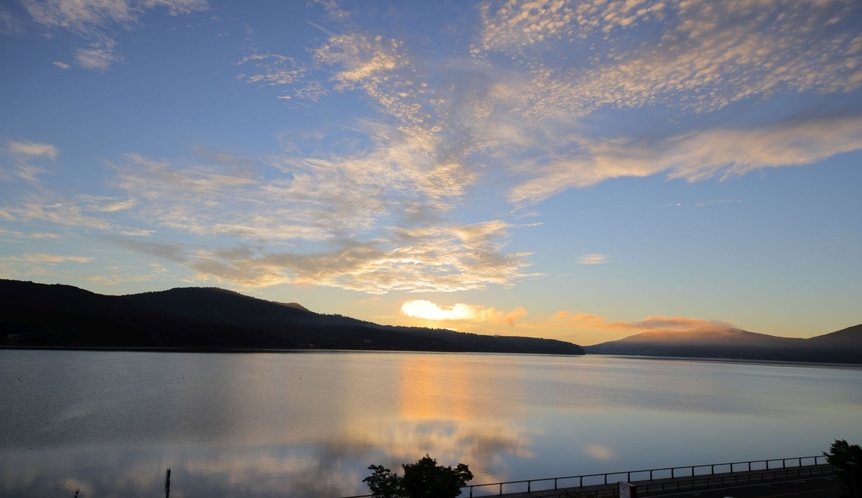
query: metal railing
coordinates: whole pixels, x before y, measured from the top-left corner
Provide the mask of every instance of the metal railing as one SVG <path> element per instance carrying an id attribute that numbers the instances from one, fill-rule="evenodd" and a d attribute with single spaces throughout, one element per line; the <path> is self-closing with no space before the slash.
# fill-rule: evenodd
<path id="1" fill-rule="evenodd" d="M 831 475 L 835 472 L 831 466 L 820 465 L 822 466 L 805 466 L 776 468 L 768 470 L 764 469 L 716 475 L 707 475 L 671 480 L 665 482 L 638 484 L 638 490 L 639 496 L 647 496 L 658 493 L 703 490 L 721 487 L 771 482 L 819 476 Z"/>
<path id="2" fill-rule="evenodd" d="M 713 487 L 713 483 L 726 484 L 736 484 L 741 482 L 736 474 L 760 471 L 777 471 L 771 480 L 777 480 L 779 471 L 803 467 L 823 464 L 826 460 L 825 455 L 720 463 L 636 470 L 522 480 L 507 481 L 469 485 L 462 488 L 462 494 L 472 498 L 477 490 L 476 496 L 503 495 L 505 493 L 521 493 L 526 492 L 568 489 L 613 485 L 620 481 L 644 483 L 664 482 L 646 485 L 640 492 L 646 494 L 659 491 L 691 489 L 697 479 L 698 488 Z M 587 491 L 594 496 L 609 496 L 615 493 L 611 490 L 600 490 L 595 489 Z M 374 495 L 358 495 L 347 498 L 368 498 Z M 681 488 L 682 482 L 675 479 L 684 479 L 688 488 Z M 744 482 L 752 482 L 749 474 L 749 480 Z M 822 469 L 818 475 L 823 475 Z M 732 478 L 736 480 L 726 480 Z"/>
<path id="3" fill-rule="evenodd" d="M 635 481 L 654 481 L 660 479 L 674 479 L 721 474 L 732 474 L 736 472 L 746 472 L 777 469 L 779 461 L 783 470 L 789 467 L 801 467 L 805 465 L 816 465 L 826 461 L 824 455 L 735 462 L 637 470 L 523 480 L 518 480 L 479 484 L 465 486 L 462 491 L 468 491 L 470 497 L 474 497 L 474 489 L 482 491 L 489 488 L 496 488 L 497 495 L 502 495 L 504 490 L 509 493 L 578 488 L 590 486 L 614 484 L 620 481 L 633 482 L 633 476 Z M 487 492 L 482 495 L 492 494 L 494 492 Z"/>

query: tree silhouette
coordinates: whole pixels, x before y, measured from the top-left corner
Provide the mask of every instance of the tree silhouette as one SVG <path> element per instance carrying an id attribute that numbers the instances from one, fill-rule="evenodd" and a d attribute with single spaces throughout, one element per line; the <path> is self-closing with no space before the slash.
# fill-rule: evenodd
<path id="1" fill-rule="evenodd" d="M 862 486 L 862 449 L 859 445 L 851 445 L 845 440 L 835 440 L 828 453 L 824 453 L 828 463 L 836 469 L 836 474 L 852 492 L 857 492 L 854 486 Z"/>
<path id="2" fill-rule="evenodd" d="M 437 465 L 436 461 L 427 455 L 413 464 L 401 464 L 405 475 L 399 476 L 381 465 L 372 465 L 367 468 L 374 473 L 362 480 L 367 483 L 375 498 L 454 498 L 460 495 L 460 489 L 474 477 L 467 465 L 460 463 L 454 468 Z"/>

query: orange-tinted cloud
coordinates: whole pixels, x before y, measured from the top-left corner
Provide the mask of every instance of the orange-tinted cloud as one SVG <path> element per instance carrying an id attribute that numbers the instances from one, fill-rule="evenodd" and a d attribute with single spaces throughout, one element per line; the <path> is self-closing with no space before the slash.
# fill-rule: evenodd
<path id="1" fill-rule="evenodd" d="M 566 311 L 559 311 L 553 317 L 552 321 L 561 324 L 578 329 L 625 331 L 635 333 L 648 331 L 665 330 L 684 331 L 705 328 L 729 328 L 733 326 L 724 322 L 685 317 L 668 317 L 659 315 L 649 316 L 640 321 L 630 322 L 619 321 L 615 322 L 607 322 L 605 317 L 593 314 L 573 313 Z"/>

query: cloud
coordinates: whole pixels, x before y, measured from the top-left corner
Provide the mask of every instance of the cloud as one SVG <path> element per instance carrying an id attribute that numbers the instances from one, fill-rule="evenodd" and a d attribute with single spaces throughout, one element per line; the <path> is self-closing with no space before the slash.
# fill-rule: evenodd
<path id="1" fill-rule="evenodd" d="M 400 311 L 403 315 L 416 318 L 420 318 L 432 320 L 473 320 L 477 315 L 477 310 L 473 306 L 461 303 L 457 303 L 448 309 L 444 309 L 437 305 L 427 300 L 418 300 L 414 301 L 408 301 L 402 304 Z"/>
<path id="2" fill-rule="evenodd" d="M 343 288 L 376 294 L 394 291 L 453 291 L 484 288 L 489 285 L 509 286 L 527 276 L 528 254 L 504 252 L 510 225 L 501 219 L 469 224 L 451 222 L 442 217 L 463 190 L 457 181 L 435 182 L 435 177 L 426 177 L 422 155 L 430 153 L 422 139 L 399 132 L 396 128 L 374 124 L 380 142 L 357 156 L 332 160 L 317 158 L 270 157 L 262 165 L 228 162 L 205 166 L 183 159 L 172 161 L 152 159 L 130 153 L 107 165 L 113 175 L 108 185 L 117 195 L 105 196 L 80 195 L 71 200 L 40 191 L 0 209 L 0 218 L 20 222 L 35 220 L 139 236 L 154 233 L 196 235 L 202 246 L 197 250 L 175 249 L 157 252 L 198 272 L 199 277 L 253 288 L 287 282 Z M 153 254 L 153 247 L 130 241 L 126 247 Z M 39 148 L 23 147 L 33 153 Z"/>
<path id="3" fill-rule="evenodd" d="M 115 186 L 126 192 L 129 200 L 95 205 L 92 210 L 119 212 L 119 207 L 127 207 L 151 225 L 207 237 L 223 236 L 267 242 L 290 241 L 298 245 L 296 251 L 264 250 L 257 245 L 204 249 L 188 254 L 185 264 L 205 277 L 225 280 L 246 286 L 264 286 L 288 282 L 320 285 L 377 293 L 393 291 L 450 291 L 483 288 L 491 283 L 506 286 L 525 276 L 527 254 L 502 252 L 509 225 L 499 220 L 473 224 L 441 224 L 419 228 L 380 225 L 379 220 L 421 211 L 427 198 L 445 198 L 446 192 L 417 174 L 389 169 L 386 157 L 375 160 L 363 157 L 338 163 L 317 159 L 272 158 L 273 163 L 283 175 L 264 177 L 261 171 L 245 167 L 180 166 L 127 154 L 124 162 L 110 163 L 116 173 Z"/>
<path id="4" fill-rule="evenodd" d="M 608 262 L 609 256 L 604 254 L 593 253 L 595 254 L 588 254 L 584 255 L 579 258 L 578 263 L 584 265 L 596 265 L 605 264 Z"/>
<path id="5" fill-rule="evenodd" d="M 112 236 L 107 236 L 107 240 L 116 245 L 141 253 L 157 257 L 178 263 L 183 263 L 187 261 L 186 250 L 182 244 L 176 243 L 164 242 L 144 241 L 122 237 Z"/>
<path id="6" fill-rule="evenodd" d="M 131 28 L 146 11 L 158 8 L 166 8 L 171 16 L 208 9 L 208 0 L 74 0 L 23 0 L 24 6 L 34 21 L 45 28 L 67 30 L 88 41 L 89 47 L 75 49 L 75 61 L 81 67 L 88 69 L 104 70 L 114 63 L 123 60 L 123 57 L 115 52 L 116 42 L 109 33 L 115 27 Z M 64 63 L 54 63 L 65 70 Z"/>
<path id="7" fill-rule="evenodd" d="M 591 444 L 584 447 L 584 452 L 591 457 L 597 460 L 606 461 L 613 459 L 613 451 L 606 446 Z"/>
<path id="8" fill-rule="evenodd" d="M 49 144 L 32 142 L 25 140 L 21 141 L 9 140 L 5 148 L 0 149 L 0 179 L 23 181 L 33 185 L 39 183 L 39 176 L 45 173 L 46 169 L 38 164 L 38 160 L 53 159 L 60 153 L 55 146 Z"/>
<path id="9" fill-rule="evenodd" d="M 0 228 L 0 236 L 4 235 L 13 237 L 17 238 L 34 239 L 58 239 L 61 237 L 57 234 L 44 232 L 35 232 L 25 233 L 17 231 L 11 231 Z"/>
<path id="10" fill-rule="evenodd" d="M 18 205 L 7 207 L 0 207 L 0 219 L 16 222 L 29 222 L 33 220 L 44 221 L 64 226 L 89 228 L 101 230 L 110 230 L 113 226 L 110 222 L 85 213 L 86 209 L 80 206 L 73 201 L 52 196 L 38 195 L 32 195 L 20 201 Z"/>
<path id="11" fill-rule="evenodd" d="M 496 325 L 503 325 L 514 326 L 516 321 L 524 318 L 529 313 L 522 307 L 517 307 L 510 311 L 498 310 L 492 307 L 488 308 L 482 306 L 458 303 L 447 309 L 443 308 L 436 304 L 426 300 L 416 300 L 403 303 L 400 310 L 401 314 L 410 317 L 431 320 L 452 320 L 463 321 L 486 322 Z"/>
<path id="12" fill-rule="evenodd" d="M 571 313 L 567 311 L 559 311 L 551 319 L 549 324 L 557 326 L 564 325 L 571 328 L 589 330 L 618 331 L 632 333 L 637 333 L 651 331 L 690 331 L 700 329 L 728 329 L 734 327 L 730 324 L 723 322 L 684 317 L 670 317 L 657 315 L 647 317 L 640 321 L 632 322 L 608 322 L 603 316 L 581 313 Z"/>
<path id="13" fill-rule="evenodd" d="M 66 70 L 72 67 L 68 64 L 60 61 L 54 61 L 52 64 L 61 69 Z"/>
<path id="14" fill-rule="evenodd" d="M 49 144 L 26 141 L 9 141 L 7 146 L 10 153 L 26 156 L 43 156 L 54 159 L 58 155 L 59 151 L 55 146 Z"/>
<path id="15" fill-rule="evenodd" d="M 436 185 L 454 179 L 462 192 L 482 183 L 486 174 L 517 179 L 507 198 L 519 207 L 539 202 L 570 188 L 581 188 L 623 176 L 644 177 L 662 173 L 689 181 L 742 175 L 761 168 L 810 164 L 844 152 L 859 150 L 858 118 L 810 119 L 806 122 L 774 123 L 751 129 L 714 128 L 651 141 L 605 136 L 582 125 L 584 118 L 604 108 L 645 108 L 659 105 L 682 113 L 706 113 L 751 97 L 765 98 L 780 92 L 842 93 L 862 88 L 862 39 L 851 20 L 862 16 L 860 5 L 850 0 L 793 3 L 766 0 L 741 6 L 731 1 L 632 1 L 628 2 L 535 0 L 527 1 L 486 1 L 481 4 L 482 31 L 470 48 L 471 57 L 430 57 L 403 39 L 368 33 L 345 23 L 353 32 L 332 36 L 312 53 L 320 67 L 331 66 L 334 91 L 362 91 L 382 115 L 399 122 L 399 130 L 427 148 L 425 175 L 437 174 Z"/>
<path id="16" fill-rule="evenodd" d="M 105 70 L 112 64 L 123 60 L 122 57 L 114 53 L 114 49 L 117 44 L 112 40 L 106 40 L 104 42 L 93 44 L 88 48 L 80 48 L 75 51 L 75 60 L 78 65 L 86 69 L 92 69 Z"/>
<path id="17" fill-rule="evenodd" d="M 24 25 L 19 19 L 11 14 L 4 6 L 0 6 L 0 34 L 7 35 L 19 35 L 26 32 Z"/>
<path id="18" fill-rule="evenodd" d="M 253 54 L 243 58 L 235 64 L 239 66 L 249 63 L 253 63 L 255 74 L 241 74 L 240 77 L 250 83 L 263 83 L 271 86 L 286 85 L 295 83 L 301 80 L 304 76 L 306 72 L 306 68 L 292 57 L 276 54 Z"/>
<path id="19" fill-rule="evenodd" d="M 511 286 L 513 282 L 529 276 L 522 271 L 528 264 L 525 260 L 527 254 L 508 254 L 500 252 L 501 244 L 496 240 L 505 234 L 504 227 L 500 226 L 480 236 L 464 236 L 476 229 L 472 226 L 436 227 L 425 233 L 392 232 L 390 242 L 379 239 L 367 242 L 341 240 L 332 242 L 334 249 L 310 253 L 268 252 L 243 246 L 230 249 L 202 250 L 192 255 L 188 266 L 198 271 L 201 275 L 227 280 L 239 285 L 254 287 L 286 283 L 318 285 L 379 294 L 395 291 L 416 292 L 420 291 L 447 292 L 485 288 L 489 285 Z"/>
<path id="20" fill-rule="evenodd" d="M 114 198 L 101 196 L 96 196 L 82 195 L 78 197 L 88 204 L 87 208 L 92 211 L 110 213 L 127 210 L 133 208 L 137 203 L 136 199 L 132 198 L 129 198 L 125 200 L 118 200 Z"/>
<path id="21" fill-rule="evenodd" d="M 661 107 L 690 117 L 777 93 L 837 93 L 853 91 L 862 85 L 862 39 L 852 21 L 862 12 L 858 3 L 840 0 L 812 2 L 722 2 L 517 0 L 482 2 L 480 31 L 461 47 L 453 40 L 448 51 L 428 51 L 427 38 L 376 23 L 373 31 L 358 26 L 361 16 L 349 14 L 333 2 L 319 2 L 340 29 L 325 32 L 325 41 L 309 49 L 314 63 L 273 52 L 253 53 L 237 61 L 243 80 L 260 86 L 277 86 L 280 100 L 312 103 L 330 94 L 354 92 L 369 103 L 372 114 L 345 123 L 339 146 L 324 148 L 308 137 L 269 157 L 241 161 L 229 155 L 210 155 L 204 165 L 191 158 L 154 158 L 132 153 L 110 159 L 110 195 L 100 200 L 39 195 L 0 208 L 0 219 L 40 220 L 137 236 L 156 233 L 177 241 L 194 234 L 199 244 L 160 252 L 207 278 L 251 287 L 287 282 L 335 287 L 377 294 L 394 291 L 452 291 L 511 285 L 528 276 L 529 253 L 505 251 L 511 225 L 506 219 L 471 218 L 476 223 L 461 222 L 462 207 L 477 200 L 508 201 L 518 208 L 541 201 L 567 189 L 587 187 L 613 178 L 658 175 L 691 182 L 714 178 L 726 179 L 769 167 L 811 164 L 835 155 L 862 149 L 862 117 L 848 115 L 827 119 L 811 118 L 746 128 L 716 125 L 720 120 L 698 120 L 694 131 L 646 140 L 608 134 L 584 123 L 601 110 Z M 51 29 L 68 29 L 84 37 L 75 64 L 102 71 L 120 59 L 111 28 L 133 26 L 144 13 L 161 6 L 176 14 L 207 8 L 203 1 L 34 2 L 25 5 L 36 22 Z M 54 156 L 15 153 L 28 168 L 4 169 L 5 175 L 34 182 L 44 171 L 31 161 Z M 499 323 L 516 323 L 526 312 L 496 312 Z M 588 255 L 582 264 L 606 262 L 606 255 Z M 130 242 L 128 248 L 148 252 L 155 248 Z"/>
<path id="22" fill-rule="evenodd" d="M 35 22 L 47 27 L 55 27 L 68 29 L 83 34 L 90 34 L 95 28 L 113 24 L 129 24 L 137 20 L 140 14 L 147 10 L 162 7 L 166 7 L 171 15 L 178 15 L 206 9 L 208 5 L 207 0 L 77 0 L 73 1 L 63 0 L 24 0 L 23 4 Z"/>
<path id="23" fill-rule="evenodd" d="M 312 0 L 308 5 L 322 5 L 329 18 L 335 20 L 345 20 L 351 13 L 339 7 L 339 3 L 334 0 Z"/>
<path id="24" fill-rule="evenodd" d="M 40 253 L 28 253 L 20 256 L 15 256 L 0 258 L 5 261 L 45 264 L 58 264 L 68 262 L 80 263 L 82 264 L 87 263 L 93 260 L 93 258 L 87 257 L 48 254 Z"/>
<path id="25" fill-rule="evenodd" d="M 152 236 L 155 232 L 154 230 L 138 229 L 133 229 L 129 230 L 122 230 L 119 235 L 135 237 L 142 236 Z"/>
<path id="26" fill-rule="evenodd" d="M 482 7 L 484 30 L 474 53 L 480 55 L 504 52 L 529 69 L 533 76 L 523 95 L 527 113 L 532 117 L 583 114 L 602 106 L 633 107 L 662 104 L 705 112 L 754 95 L 769 95 L 778 91 L 844 92 L 862 86 L 862 56 L 858 34 L 849 27 L 859 19 L 859 5 L 851 0 L 789 3 L 777 0 L 747 3 L 744 7 L 733 1 L 658 1 L 616 2 L 560 0 L 534 0 L 510 2 L 485 2 Z M 573 70 L 547 63 L 547 56 L 572 52 L 583 54 L 584 64 Z M 655 36 L 632 39 L 644 30 L 656 32 Z"/>
<path id="27" fill-rule="evenodd" d="M 584 139 L 578 152 L 570 157 L 555 157 L 539 170 L 535 177 L 511 189 L 509 197 L 512 202 L 531 204 L 545 199 L 567 188 L 591 186 L 609 179 L 623 177 L 643 177 L 665 172 L 669 179 L 682 179 L 692 183 L 718 176 L 723 180 L 765 168 L 806 165 L 843 153 L 862 150 L 862 117 L 858 116 L 843 117 L 784 123 L 753 129 L 716 129 L 692 132 L 651 143 L 639 142 L 627 139 L 594 140 Z"/>

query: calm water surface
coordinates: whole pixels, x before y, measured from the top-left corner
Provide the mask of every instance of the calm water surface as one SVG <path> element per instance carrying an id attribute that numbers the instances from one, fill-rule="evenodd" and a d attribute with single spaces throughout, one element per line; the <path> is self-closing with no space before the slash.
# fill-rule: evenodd
<path id="1" fill-rule="evenodd" d="M 3 351 L 0 359 L 0 496 L 70 497 L 80 488 L 83 497 L 161 497 L 165 470 L 172 468 L 171 497 L 341 496 L 368 492 L 361 481 L 368 465 L 380 463 L 393 469 L 428 453 L 443 464 L 467 463 L 476 476 L 473 483 L 668 466 L 820 454 L 836 438 L 862 442 L 862 369 L 596 357 L 393 353 L 215 354 L 38 351 Z"/>

